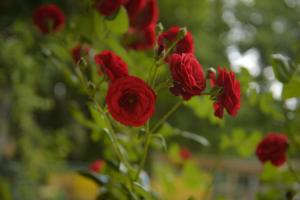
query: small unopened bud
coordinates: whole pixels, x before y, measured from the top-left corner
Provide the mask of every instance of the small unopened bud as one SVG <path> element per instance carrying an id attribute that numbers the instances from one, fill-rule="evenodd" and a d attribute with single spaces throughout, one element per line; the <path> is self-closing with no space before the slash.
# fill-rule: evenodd
<path id="1" fill-rule="evenodd" d="M 163 27 L 162 23 L 158 23 L 156 26 L 156 34 L 158 35 L 164 31 L 164 27 Z"/>
<path id="2" fill-rule="evenodd" d="M 215 77 L 216 71 L 214 68 L 209 68 L 206 73 L 206 77 L 207 79 L 211 79 L 211 78 Z"/>
<path id="3" fill-rule="evenodd" d="M 81 57 L 77 64 L 78 64 L 78 65 L 82 71 L 85 71 L 86 67 L 87 69 L 88 64 L 85 58 L 83 57 Z"/>
<path id="4" fill-rule="evenodd" d="M 178 34 L 177 37 L 180 41 L 182 39 L 186 36 L 187 32 L 187 29 L 188 28 L 184 27 L 180 29 Z"/>
<path id="5" fill-rule="evenodd" d="M 96 92 L 96 88 L 95 84 L 90 81 L 88 81 L 87 86 L 89 94 L 91 97 L 95 97 L 94 96 Z"/>

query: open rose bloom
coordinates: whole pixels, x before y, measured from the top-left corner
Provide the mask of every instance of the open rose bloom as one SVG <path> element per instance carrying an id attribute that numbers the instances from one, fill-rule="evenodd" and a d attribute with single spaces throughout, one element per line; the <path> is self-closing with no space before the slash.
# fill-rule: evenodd
<path id="1" fill-rule="evenodd" d="M 33 16 L 33 21 L 36 26 L 37 26 L 41 33 L 46 34 L 48 34 L 52 32 L 56 32 L 60 31 L 63 27 L 65 22 L 65 17 L 63 12 L 57 5 L 53 4 L 47 4 L 39 7 L 34 11 Z"/>
<path id="2" fill-rule="evenodd" d="M 268 161 L 270 161 L 273 165 L 277 166 L 281 166 L 285 163 L 287 158 L 286 154 L 289 145 L 287 136 L 283 134 L 279 133 L 269 133 L 263 139 L 257 146 L 256 151 L 256 155 L 261 162 L 264 163 Z"/>

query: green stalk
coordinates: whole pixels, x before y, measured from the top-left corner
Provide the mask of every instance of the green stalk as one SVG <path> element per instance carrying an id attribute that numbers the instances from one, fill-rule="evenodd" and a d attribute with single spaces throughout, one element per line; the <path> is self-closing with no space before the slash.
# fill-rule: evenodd
<path id="1" fill-rule="evenodd" d="M 154 133 L 158 128 L 161 124 L 162 124 L 177 110 L 183 102 L 181 99 L 180 101 L 179 101 L 164 115 L 154 126 L 150 131 L 150 132 Z"/>
<path id="2" fill-rule="evenodd" d="M 103 113 L 103 115 L 104 119 L 109 131 L 109 134 L 108 134 L 112 142 L 113 146 L 113 148 L 119 160 L 125 165 L 128 170 L 130 170 L 131 167 L 128 161 L 125 157 L 120 150 L 119 145 L 118 139 L 114 131 L 109 119 L 105 113 L 103 111 L 100 105 L 94 100 L 94 102 L 97 106 L 99 111 Z"/>
<path id="3" fill-rule="evenodd" d="M 143 153 L 143 156 L 141 161 L 139 165 L 139 167 L 134 180 L 137 180 L 139 177 L 140 172 L 141 172 L 144 167 L 147 155 L 148 155 L 149 148 L 151 140 L 151 133 L 149 129 L 150 125 L 149 120 L 146 125 L 146 138 L 145 145 Z"/>

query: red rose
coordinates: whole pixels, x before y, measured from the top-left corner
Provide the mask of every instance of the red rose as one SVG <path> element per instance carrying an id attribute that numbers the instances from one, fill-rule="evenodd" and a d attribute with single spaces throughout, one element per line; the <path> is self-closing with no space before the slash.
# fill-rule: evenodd
<path id="1" fill-rule="evenodd" d="M 240 108 L 240 85 L 239 81 L 235 79 L 235 74 L 231 71 L 227 71 L 226 68 L 221 69 L 219 66 L 218 71 L 218 77 L 216 78 L 214 73 L 210 73 L 210 77 L 212 86 L 212 88 L 217 87 L 221 88 L 222 90 L 220 94 L 219 94 L 215 103 L 214 104 L 215 116 L 220 117 L 218 118 L 223 118 L 224 112 L 224 108 L 226 109 L 228 113 L 232 116 L 236 116 L 237 113 Z"/>
<path id="2" fill-rule="evenodd" d="M 106 98 L 108 110 L 114 119 L 125 125 L 130 126 L 143 126 L 154 113 L 156 96 L 153 90 L 142 80 L 136 77 L 131 76 L 127 76 L 116 80 L 110 84 Z"/>
<path id="3" fill-rule="evenodd" d="M 148 49 L 153 47 L 155 43 L 155 27 L 154 25 L 150 25 L 150 26 L 142 30 L 135 29 L 131 28 L 125 35 L 124 37 L 125 41 L 127 47 L 130 48 L 137 50 L 143 50 Z"/>
<path id="4" fill-rule="evenodd" d="M 98 173 L 101 172 L 102 169 L 105 163 L 105 161 L 101 160 L 97 160 L 93 162 L 89 165 L 89 170 L 92 172 Z"/>
<path id="5" fill-rule="evenodd" d="M 182 53 L 184 54 L 172 54 L 169 61 L 171 74 L 173 79 L 173 82 L 174 86 L 170 89 L 172 93 L 176 96 L 177 96 L 181 95 L 184 99 L 185 100 L 189 100 L 192 96 L 199 95 L 205 88 L 205 81 L 204 74 L 202 68 L 202 67 L 193 54 L 188 54 Z"/>
<path id="6" fill-rule="evenodd" d="M 192 155 L 189 149 L 185 148 L 181 148 L 179 154 L 180 152 L 180 156 L 182 160 L 186 160 L 190 159 Z"/>
<path id="7" fill-rule="evenodd" d="M 51 32 L 56 32 L 60 30 L 64 26 L 65 18 L 63 13 L 59 7 L 54 4 L 47 4 L 39 7 L 34 11 L 33 16 L 33 21 L 34 23 L 39 29 L 42 33 L 47 34 Z"/>
<path id="8" fill-rule="evenodd" d="M 71 52 L 74 63 L 78 63 L 79 62 L 81 57 L 85 57 L 89 54 L 89 50 L 91 50 L 86 46 L 79 44 L 78 44 L 72 48 Z"/>
<path id="9" fill-rule="evenodd" d="M 286 159 L 286 152 L 288 148 L 288 139 L 285 134 L 268 133 L 258 145 L 256 149 L 256 155 L 261 162 L 263 163 L 267 161 L 270 161 L 273 165 L 278 166 L 279 166 L 285 163 Z"/>
<path id="10" fill-rule="evenodd" d="M 121 58 L 111 51 L 107 50 L 105 50 L 98 54 L 94 57 L 96 64 L 98 64 L 100 67 L 98 69 L 99 74 L 103 74 L 101 73 L 103 72 L 109 77 L 111 81 L 115 81 L 113 80 L 126 76 L 128 76 L 128 70 L 127 65 Z"/>
<path id="11" fill-rule="evenodd" d="M 124 5 L 127 11 L 129 17 L 130 23 L 130 27 L 137 29 L 143 29 L 147 27 L 152 24 L 156 24 L 156 23 L 158 19 L 158 8 L 157 1 L 155 0 L 130 0 Z"/>
<path id="12" fill-rule="evenodd" d="M 146 1 L 148 0 L 128 0 L 124 5 L 127 11 L 129 18 L 130 19 L 134 19 L 142 8 L 146 5 Z"/>
<path id="13" fill-rule="evenodd" d="M 158 38 L 158 43 L 160 51 L 161 51 L 169 47 L 171 43 L 175 41 L 180 30 L 180 28 L 176 26 L 171 28 L 165 32 L 161 33 Z M 176 46 L 173 51 L 173 52 L 178 54 L 185 53 L 194 53 L 194 44 L 192 36 L 190 32 L 187 32 L 186 36 L 178 42 Z"/>
<path id="14" fill-rule="evenodd" d="M 123 0 L 94 0 L 94 5 L 96 8 L 102 15 L 107 16 L 111 15 L 119 9 L 123 2 Z"/>

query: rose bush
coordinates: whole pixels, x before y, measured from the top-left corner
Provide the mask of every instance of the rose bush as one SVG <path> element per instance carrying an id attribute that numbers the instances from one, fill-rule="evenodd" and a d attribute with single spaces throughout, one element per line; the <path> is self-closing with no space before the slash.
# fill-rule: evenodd
<path id="1" fill-rule="evenodd" d="M 176 26 L 171 27 L 165 31 L 163 25 L 156 26 L 159 15 L 157 0 L 143 0 L 111 1 L 93 1 L 93 8 L 97 13 L 93 15 L 92 25 L 97 29 L 85 35 L 82 30 L 78 37 L 71 38 L 72 42 L 79 40 L 78 44 L 71 51 L 71 56 L 78 67 L 74 68 L 80 86 L 89 100 L 88 109 L 94 121 L 87 121 L 81 116 L 77 116 L 85 126 L 93 130 L 95 135 L 101 131 L 106 134 L 105 148 L 103 156 L 108 170 L 101 171 L 102 162 L 97 161 L 89 166 L 90 171 L 110 177 L 104 181 L 94 174 L 87 175 L 103 187 L 110 188 L 102 192 L 100 196 L 118 199 L 156 199 L 145 180 L 144 169 L 152 142 L 156 137 L 165 147 L 164 135 L 160 134 L 162 130 L 166 129 L 166 120 L 181 106 L 196 102 L 201 110 L 201 102 L 209 99 L 201 96 L 209 96 L 214 110 L 214 114 L 220 121 L 224 118 L 224 109 L 233 117 L 237 116 L 241 106 L 241 86 L 234 73 L 226 68 L 218 68 L 216 74 L 213 69 L 204 73 L 205 64 L 201 65 L 196 57 L 193 36 L 187 29 Z M 269 161 L 276 166 L 282 165 L 287 159 L 286 153 L 288 145 L 287 138 L 280 136 L 268 135 L 257 147 L 256 155 L 262 163 Z M 44 34 L 61 30 L 64 24 L 64 15 L 58 6 L 39 7 L 33 16 L 35 24 Z M 171 102 L 177 102 L 164 116 L 155 116 L 158 99 L 164 88 L 168 88 L 174 96 Z M 178 154 L 182 160 L 190 160 L 191 152 L 183 147 Z M 124 22 L 120 29 L 113 27 L 114 20 Z M 186 133 L 188 137 L 203 143 L 203 141 L 190 133 Z M 137 62 L 144 57 L 150 57 L 151 62 Z M 129 73 L 127 69 L 139 68 L 140 72 Z M 134 50 L 152 50 L 153 55 L 148 51 L 143 54 Z M 173 134 L 181 131 L 176 129 L 171 129 Z M 89 60 L 90 56 L 94 56 L 94 61 Z M 203 108 L 208 114 L 210 109 Z M 98 71 L 98 77 L 92 71 Z M 122 19 L 126 13 L 128 18 Z M 202 116 L 204 112 L 198 112 Z M 112 190 L 118 190 L 115 194 Z M 72 25 L 73 30 L 77 27 Z M 219 62 L 213 65 L 218 66 Z M 100 53 L 96 54 L 101 49 Z"/>

